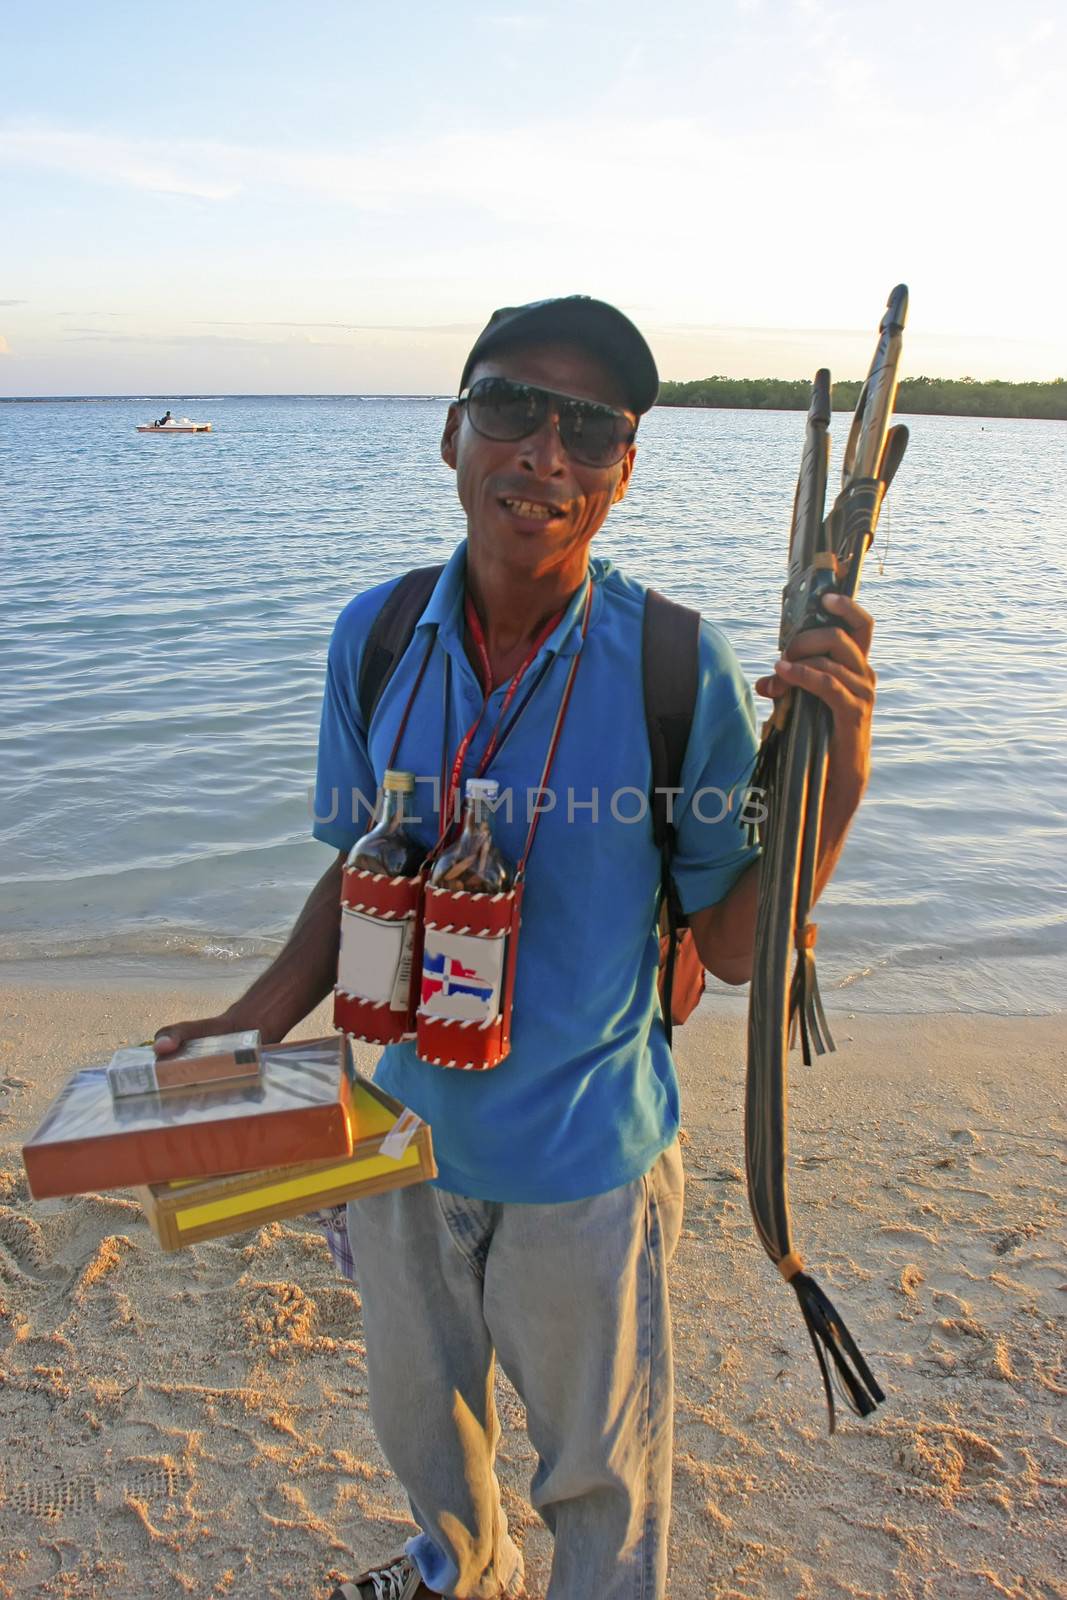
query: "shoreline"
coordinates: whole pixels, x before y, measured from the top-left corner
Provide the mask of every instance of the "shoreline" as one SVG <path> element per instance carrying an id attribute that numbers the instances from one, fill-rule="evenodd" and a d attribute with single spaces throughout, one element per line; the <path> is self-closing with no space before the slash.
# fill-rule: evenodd
<path id="1" fill-rule="evenodd" d="M 235 998 L 266 969 L 272 957 L 239 955 L 226 958 L 168 952 L 135 955 L 130 954 L 78 954 L 0 959 L 0 988 L 53 991 L 85 987 L 95 990 L 104 985 L 121 992 L 200 990 L 214 997 Z M 1067 1004 L 1056 1004 L 1052 997 L 1043 1008 L 1009 1009 L 942 1004 L 906 1009 L 894 1003 L 866 1004 L 861 990 L 847 991 L 826 987 L 822 995 L 825 1010 L 839 1022 L 857 1018 L 915 1020 L 941 1017 L 1018 1020 L 1053 1018 L 1067 1016 Z M 697 1014 L 703 1021 L 721 1015 L 731 1017 L 747 1011 L 748 985 L 735 989 L 710 977 Z"/>

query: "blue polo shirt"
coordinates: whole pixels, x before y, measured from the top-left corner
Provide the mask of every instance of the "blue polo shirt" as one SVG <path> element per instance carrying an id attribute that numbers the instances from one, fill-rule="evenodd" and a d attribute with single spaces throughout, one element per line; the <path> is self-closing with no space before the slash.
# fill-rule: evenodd
<path id="1" fill-rule="evenodd" d="M 526 874 L 510 1053 L 494 1070 L 469 1073 L 419 1062 L 413 1043 L 387 1047 L 378 1064 L 375 1081 L 431 1124 L 441 1187 L 481 1199 L 517 1202 L 562 1202 L 600 1193 L 642 1176 L 674 1138 L 679 1124 L 679 1090 L 657 999 L 659 862 L 646 801 L 652 780 L 642 684 L 642 625 L 645 590 L 602 559 L 591 559 L 592 602 L 586 638 L 580 634 L 585 593 L 578 592 L 526 675 L 516 706 L 546 660 L 548 669 L 489 769 L 504 797 L 493 823 L 497 843 L 514 863 L 521 857 L 527 831 L 528 791 L 536 790 L 568 670 L 577 651 L 582 657 L 550 780 L 556 805 L 542 814 Z M 393 582 L 358 595 L 340 615 L 330 645 L 318 760 L 314 836 L 345 852 L 363 833 L 419 668 L 430 657 L 393 765 L 417 773 L 415 830 L 429 848 L 436 838 L 435 783 L 441 768 L 446 656 L 452 660 L 446 731 L 449 763 L 483 703 L 482 691 L 463 645 L 464 545 L 450 559 L 367 728 L 358 703 L 357 685 L 363 642 Z M 745 842 L 739 818 L 757 744 L 752 698 L 732 649 L 717 627 L 702 621 L 696 711 L 674 814 L 679 834 L 674 873 L 686 912 L 716 904 L 759 852 Z M 505 692 L 495 690 L 467 757 L 464 777 L 473 775 Z"/>

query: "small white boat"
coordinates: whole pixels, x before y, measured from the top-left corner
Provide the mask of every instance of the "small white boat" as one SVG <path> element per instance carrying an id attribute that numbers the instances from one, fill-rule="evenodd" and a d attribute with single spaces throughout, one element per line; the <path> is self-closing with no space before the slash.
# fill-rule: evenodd
<path id="1" fill-rule="evenodd" d="M 169 434 L 183 434 L 204 433 L 212 431 L 212 426 L 210 422 L 198 423 L 187 418 L 172 419 L 165 423 L 153 423 L 137 426 L 137 432 L 142 433 Z"/>

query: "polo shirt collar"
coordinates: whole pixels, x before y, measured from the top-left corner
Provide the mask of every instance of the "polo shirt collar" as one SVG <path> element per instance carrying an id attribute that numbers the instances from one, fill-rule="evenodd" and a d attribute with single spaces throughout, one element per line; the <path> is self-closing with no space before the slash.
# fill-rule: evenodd
<path id="1" fill-rule="evenodd" d="M 417 628 L 435 626 L 443 646 L 454 640 L 462 648 L 463 626 L 463 600 L 465 587 L 467 547 L 465 539 L 454 550 L 437 581 L 418 623 Z M 580 649 L 582 641 L 581 625 L 585 598 L 584 585 L 571 599 L 562 618 L 545 643 L 544 649 L 565 656 L 573 655 Z M 603 583 L 613 568 L 610 561 L 594 557 L 590 560 L 589 575 L 593 588 L 589 627 L 595 626 L 603 607 Z"/>

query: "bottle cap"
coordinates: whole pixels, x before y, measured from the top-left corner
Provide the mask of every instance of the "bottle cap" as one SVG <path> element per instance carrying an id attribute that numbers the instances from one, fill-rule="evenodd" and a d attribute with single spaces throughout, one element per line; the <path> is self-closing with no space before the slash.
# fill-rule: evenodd
<path id="1" fill-rule="evenodd" d="M 492 801 L 496 799 L 499 791 L 499 783 L 496 779 L 478 778 L 467 779 L 465 793 L 468 800 L 475 799 Z"/>
<path id="2" fill-rule="evenodd" d="M 382 786 L 385 792 L 413 793 L 415 785 L 414 773 L 399 770 L 387 769 L 384 774 Z"/>

